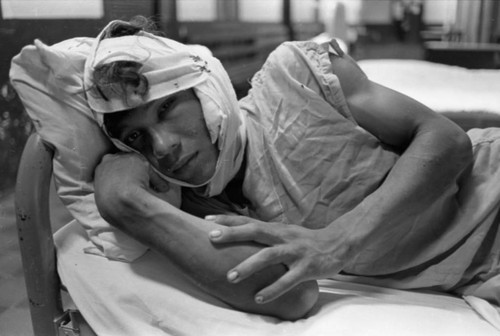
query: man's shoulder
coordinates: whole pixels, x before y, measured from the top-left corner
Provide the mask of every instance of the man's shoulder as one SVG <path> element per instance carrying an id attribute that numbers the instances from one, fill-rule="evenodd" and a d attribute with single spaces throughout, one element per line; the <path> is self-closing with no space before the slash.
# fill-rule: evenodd
<path id="1" fill-rule="evenodd" d="M 266 62 L 275 63 L 285 68 L 297 65 L 297 62 L 302 63 L 303 61 L 314 62 L 318 59 L 328 54 L 328 49 L 322 45 L 312 41 L 288 41 L 282 43 L 271 52 Z"/>
<path id="2" fill-rule="evenodd" d="M 288 41 L 282 43 L 271 52 L 261 68 L 252 78 L 252 87 L 259 87 L 271 81 L 276 84 L 283 85 L 291 81 L 305 83 L 308 78 L 321 76 L 321 73 L 330 67 L 328 56 L 328 50 L 323 46 L 311 41 Z"/>

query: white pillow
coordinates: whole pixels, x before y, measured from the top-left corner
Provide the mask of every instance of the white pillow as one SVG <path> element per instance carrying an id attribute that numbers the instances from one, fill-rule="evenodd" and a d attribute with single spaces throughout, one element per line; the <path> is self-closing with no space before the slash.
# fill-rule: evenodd
<path id="1" fill-rule="evenodd" d="M 98 211 L 94 199 L 93 176 L 94 169 L 104 154 L 111 150 L 112 146 L 95 121 L 91 111 L 87 104 L 83 90 L 83 70 L 85 61 L 94 39 L 90 38 L 75 38 L 50 46 L 46 45 L 39 41 L 27 46 L 13 59 L 10 72 L 11 82 L 21 99 L 28 114 L 33 121 L 36 129 L 44 141 L 53 145 L 55 149 L 54 164 L 54 177 L 57 193 L 74 218 L 78 220 L 85 229 L 93 245 L 88 248 L 87 252 L 104 256 L 114 260 L 133 261 L 147 251 L 146 247 L 104 221 Z"/>

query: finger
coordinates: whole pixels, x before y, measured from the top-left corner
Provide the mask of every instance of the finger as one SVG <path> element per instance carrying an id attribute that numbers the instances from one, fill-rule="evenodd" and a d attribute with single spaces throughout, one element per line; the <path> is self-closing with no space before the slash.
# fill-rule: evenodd
<path id="1" fill-rule="evenodd" d="M 252 224 L 248 224 L 244 225 L 231 227 L 223 227 L 213 230 L 208 234 L 212 242 L 219 243 L 228 243 L 237 242 L 252 241 L 256 238 L 258 234 Z"/>
<path id="2" fill-rule="evenodd" d="M 254 274 L 264 269 L 269 266 L 278 264 L 283 263 L 285 259 L 284 255 L 280 252 L 278 248 L 265 248 L 260 251 L 254 254 L 229 271 L 227 274 L 227 280 L 233 283 L 237 283 L 245 279 L 250 277 Z"/>
<path id="3" fill-rule="evenodd" d="M 300 283 L 305 280 L 301 278 L 302 272 L 297 268 L 291 269 L 276 281 L 274 283 L 258 292 L 255 296 L 255 302 L 259 304 L 267 303 L 274 300 L 278 298 L 293 288 Z"/>
<path id="4" fill-rule="evenodd" d="M 231 215 L 207 215 L 209 216 L 205 216 L 205 220 L 212 221 L 225 226 L 236 226 L 245 224 L 249 223 L 253 221 L 253 219 L 249 218 L 250 217 Z"/>
<path id="5" fill-rule="evenodd" d="M 211 241 L 215 243 L 223 243 L 246 242 L 251 241 L 265 245 L 274 245 L 282 242 L 279 236 L 275 235 L 270 225 L 262 223 L 256 223 L 252 222 L 244 225 L 229 227 L 224 227 L 211 231 L 209 234 Z"/>

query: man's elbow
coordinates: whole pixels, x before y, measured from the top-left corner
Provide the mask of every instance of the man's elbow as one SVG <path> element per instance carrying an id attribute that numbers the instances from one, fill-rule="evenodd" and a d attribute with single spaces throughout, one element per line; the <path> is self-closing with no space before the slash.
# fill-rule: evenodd
<path id="1" fill-rule="evenodd" d="M 104 192 L 96 192 L 95 195 L 96 206 L 102 218 L 112 225 L 120 229 L 125 230 L 124 224 L 130 222 L 135 222 L 145 217 L 145 198 L 144 196 L 145 192 L 139 188 L 121 188 L 109 188 Z"/>
<path id="2" fill-rule="evenodd" d="M 455 180 L 461 176 L 461 174 L 469 168 L 473 159 L 472 144 L 468 134 L 455 123 L 445 117 L 439 116 L 424 124 L 426 125 L 422 129 L 424 134 L 430 135 L 431 142 L 436 149 L 437 159 L 442 163 L 441 167 L 446 171 L 446 175 Z"/>
<path id="3" fill-rule="evenodd" d="M 473 160 L 473 155 L 472 144 L 470 139 L 468 135 L 463 130 L 457 127 L 450 133 L 450 137 L 453 141 L 453 148 L 451 156 L 453 161 L 456 162 L 457 170 L 458 174 L 460 174 L 466 170 L 471 164 Z"/>
<path id="4" fill-rule="evenodd" d="M 316 303 L 318 299 L 319 291 L 318 285 L 316 281 L 308 281 L 300 284 L 286 294 L 282 301 L 278 303 L 276 311 L 273 315 L 283 320 L 294 321 L 305 317 L 309 313 Z"/>
<path id="5" fill-rule="evenodd" d="M 273 301 L 263 304 L 256 304 L 252 295 L 251 295 L 245 299 L 230 303 L 234 307 L 239 310 L 251 313 L 266 315 L 289 321 L 294 321 L 305 317 L 307 313 L 311 311 L 317 301 L 319 292 L 318 286 L 316 281 L 307 281 L 298 285 Z"/>

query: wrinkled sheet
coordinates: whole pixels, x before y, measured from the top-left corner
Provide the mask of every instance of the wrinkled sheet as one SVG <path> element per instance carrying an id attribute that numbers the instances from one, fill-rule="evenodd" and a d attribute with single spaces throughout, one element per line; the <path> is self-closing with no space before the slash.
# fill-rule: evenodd
<path id="1" fill-rule="evenodd" d="M 462 299 L 441 294 L 421 293 L 329 280 L 320 281 L 321 292 L 319 301 L 308 318 L 293 322 L 284 322 L 274 318 L 235 311 L 220 301 L 207 295 L 194 286 L 166 259 L 151 251 L 132 263 L 113 261 L 83 253 L 83 249 L 90 244 L 85 232 L 77 222 L 73 221 L 58 231 L 55 236 L 58 260 L 58 270 L 63 283 L 68 289 L 76 305 L 98 335 L 142 336 L 166 335 L 271 336 L 371 335 L 396 336 L 415 335 L 499 335 L 500 331 L 478 314 Z"/>
<path id="2" fill-rule="evenodd" d="M 253 77 L 249 94 L 239 102 L 247 116 L 246 122 L 248 137 L 247 164 L 242 190 L 251 205 L 251 216 L 262 220 L 296 224 L 314 229 L 323 227 L 335 221 L 355 207 L 368 211 L 365 200 L 380 186 L 399 156 L 375 136 L 357 124 L 346 102 L 339 79 L 331 70 L 330 57 L 341 57 L 312 42 L 287 42 L 275 49 L 270 55 L 260 71 Z M 346 273 L 363 277 L 373 285 L 402 289 L 417 289 L 422 288 L 471 294 L 476 286 L 500 272 L 500 232 L 499 228 L 500 190 L 497 183 L 500 179 L 500 127 L 482 130 L 475 129 L 468 132 L 473 146 L 474 157 L 470 172 L 462 177 L 457 185 L 449 185 L 442 193 L 443 197 L 416 215 L 411 207 L 400 209 L 400 215 L 408 219 L 402 223 L 395 223 L 388 212 L 376 220 L 387 223 L 386 230 L 377 234 L 342 270 Z M 456 211 L 443 218 L 443 210 L 451 204 L 456 205 Z M 423 156 L 413 158 L 425 162 L 428 158 Z"/>

